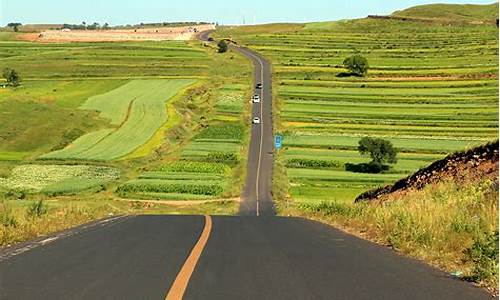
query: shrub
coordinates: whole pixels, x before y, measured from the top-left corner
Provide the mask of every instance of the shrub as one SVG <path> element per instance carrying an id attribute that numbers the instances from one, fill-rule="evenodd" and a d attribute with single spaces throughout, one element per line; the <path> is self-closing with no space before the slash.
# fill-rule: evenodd
<path id="1" fill-rule="evenodd" d="M 0 205 L 0 220 L 1 224 L 5 227 L 15 227 L 17 226 L 17 222 L 13 214 L 11 209 L 5 202 L 4 200 Z"/>
<path id="2" fill-rule="evenodd" d="M 470 248 L 465 251 L 465 255 L 475 264 L 471 275 L 467 279 L 477 282 L 498 277 L 499 242 L 499 235 L 498 230 L 484 236 L 480 236 L 476 237 L 474 242 Z"/>
<path id="3" fill-rule="evenodd" d="M 3 71 L 3 78 L 7 81 L 8 85 L 16 87 L 20 85 L 21 78 L 20 77 L 18 73 L 13 69 L 9 68 L 5 68 Z"/>
<path id="4" fill-rule="evenodd" d="M 343 62 L 344 67 L 348 69 L 352 74 L 359 76 L 364 76 L 367 74 L 369 66 L 368 63 L 367 59 L 360 54 L 355 54 L 345 59 Z"/>
<path id="5" fill-rule="evenodd" d="M 227 43 L 223 40 L 222 40 L 220 41 L 219 41 L 217 45 L 218 47 L 218 52 L 220 53 L 224 53 L 228 51 L 228 47 Z"/>
<path id="6" fill-rule="evenodd" d="M 346 163 L 345 166 L 345 170 L 347 171 L 359 173 L 369 173 L 376 174 L 389 170 L 389 166 L 374 162 L 369 162 L 371 163 L 362 163 L 358 164 Z"/>
<path id="7" fill-rule="evenodd" d="M 30 206 L 27 211 L 27 213 L 28 217 L 35 218 L 41 217 L 43 215 L 47 213 L 47 207 L 43 201 L 43 200 L 39 199 L 41 200 L 36 201 L 30 205 Z"/>

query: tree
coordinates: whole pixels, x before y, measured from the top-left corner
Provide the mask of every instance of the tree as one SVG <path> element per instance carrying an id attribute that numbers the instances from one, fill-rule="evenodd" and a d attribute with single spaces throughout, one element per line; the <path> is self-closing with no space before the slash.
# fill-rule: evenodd
<path id="1" fill-rule="evenodd" d="M 364 137 L 359 142 L 358 151 L 363 155 L 369 154 L 372 160 L 372 163 L 382 166 L 384 163 L 388 163 L 393 164 L 397 162 L 397 152 L 390 141 L 378 138 L 374 138 Z"/>
<path id="2" fill-rule="evenodd" d="M 369 66 L 367 59 L 361 55 L 362 54 L 357 53 L 345 59 L 343 62 L 344 67 L 348 69 L 350 72 L 358 76 L 364 76 L 367 74 Z"/>
<path id="3" fill-rule="evenodd" d="M 19 86 L 21 79 L 18 73 L 13 69 L 9 68 L 5 68 L 3 71 L 3 78 L 7 81 L 8 85 L 14 86 L 15 87 Z"/>
<path id="4" fill-rule="evenodd" d="M 7 27 L 11 27 L 14 32 L 18 32 L 19 30 L 19 26 L 23 25 L 20 23 L 15 23 L 11 22 L 13 23 L 9 23 L 8 22 Z"/>
<path id="5" fill-rule="evenodd" d="M 223 40 L 222 40 L 217 44 L 218 48 L 218 51 L 219 53 L 223 53 L 227 52 L 228 48 L 228 47 L 227 43 Z"/>

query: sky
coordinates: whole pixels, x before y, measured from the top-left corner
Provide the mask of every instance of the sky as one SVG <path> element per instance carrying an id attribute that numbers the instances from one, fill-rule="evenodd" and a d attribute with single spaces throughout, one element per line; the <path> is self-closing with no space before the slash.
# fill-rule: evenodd
<path id="1" fill-rule="evenodd" d="M 389 14 L 394 11 L 421 4 L 436 3 L 462 3 L 485 4 L 493 3 L 495 0 L 455 0 L 451 1 L 443 0 L 338 0 L 249 0 L 245 1 L 237 0 L 181 0 L 93 0 L 77 1 L 61 0 L 0 0 L 0 25 L 4 25 L 10 22 L 55 24 L 67 23 L 79 24 L 83 21 L 90 23 L 97 22 L 101 24 L 108 23 L 112 25 L 119 25 L 158 22 L 197 21 L 215 22 L 226 25 L 235 24 L 254 24 L 280 22 L 301 22 L 324 21 L 365 17 L 369 14 L 376 14 L 380 15 Z"/>

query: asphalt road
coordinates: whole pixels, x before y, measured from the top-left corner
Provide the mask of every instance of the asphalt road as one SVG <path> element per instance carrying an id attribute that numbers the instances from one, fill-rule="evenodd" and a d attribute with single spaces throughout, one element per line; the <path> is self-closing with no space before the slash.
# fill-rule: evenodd
<path id="1" fill-rule="evenodd" d="M 419 262 L 401 257 L 388 249 L 357 238 L 320 223 L 297 218 L 267 217 L 212 217 L 212 226 L 207 242 L 190 278 L 183 299 L 355 299 L 437 299 L 442 300 L 455 299 L 491 299 L 484 291 L 464 282 L 454 279 Z M 0 299 L 164 299 L 205 227 L 204 216 L 136 216 L 79 231 L 75 230 L 73 234 L 36 247 L 16 255 L 6 256 L 0 262 Z"/>
<path id="2" fill-rule="evenodd" d="M 391 250 L 352 236 L 320 223 L 303 219 L 267 216 L 274 213 L 270 193 L 270 180 L 272 157 L 271 97 L 269 67 L 266 62 L 245 49 L 237 48 L 257 65 L 256 80 L 264 83 L 262 106 L 254 106 L 254 113 L 262 116 L 264 127 L 253 126 L 249 162 L 258 162 L 260 154 L 260 170 L 249 171 L 249 178 L 244 194 L 246 198 L 241 210 L 242 216 L 228 217 L 190 216 L 132 216 L 100 221 L 0 251 L 0 299 L 37 299 L 41 300 L 74 299 L 201 299 L 205 300 L 242 299 L 380 299 L 389 300 L 412 299 L 467 300 L 492 299 L 486 292 L 417 261 L 399 256 Z M 262 138 L 263 142 L 255 145 Z"/>
<path id="3" fill-rule="evenodd" d="M 259 54 L 246 48 L 231 44 L 230 48 L 235 51 L 239 52 L 251 60 L 254 66 L 254 93 L 260 96 L 262 102 L 253 104 L 252 111 L 252 117 L 260 117 L 261 124 L 252 124 L 251 137 L 249 148 L 247 164 L 247 173 L 245 185 L 241 195 L 241 200 L 239 214 L 243 216 L 271 216 L 275 215 L 275 211 L 271 193 L 272 187 L 273 155 L 274 140 L 272 122 L 272 76 L 270 63 L 263 57 Z M 211 31 L 206 31 L 199 34 L 198 38 L 204 41 L 208 41 Z M 262 90 L 255 88 L 256 83 L 261 83 L 263 86 Z M 251 125 L 251 119 L 247 122 Z"/>

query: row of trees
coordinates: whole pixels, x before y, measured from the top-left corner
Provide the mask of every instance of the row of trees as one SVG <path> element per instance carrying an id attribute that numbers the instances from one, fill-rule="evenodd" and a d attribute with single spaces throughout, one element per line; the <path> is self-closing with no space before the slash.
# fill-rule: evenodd
<path id="1" fill-rule="evenodd" d="M 108 23 L 104 23 L 103 25 L 98 24 L 100 23 L 95 22 L 91 24 L 87 24 L 86 22 L 82 22 L 81 24 L 63 24 L 63 29 L 82 30 L 105 30 L 110 29 L 110 27 Z"/>
<path id="2" fill-rule="evenodd" d="M 15 32 L 18 32 L 19 30 L 19 26 L 23 26 L 22 25 L 21 23 L 17 23 L 11 22 L 13 23 L 9 23 L 8 22 L 7 27 L 13 28 L 11 29 Z"/>

